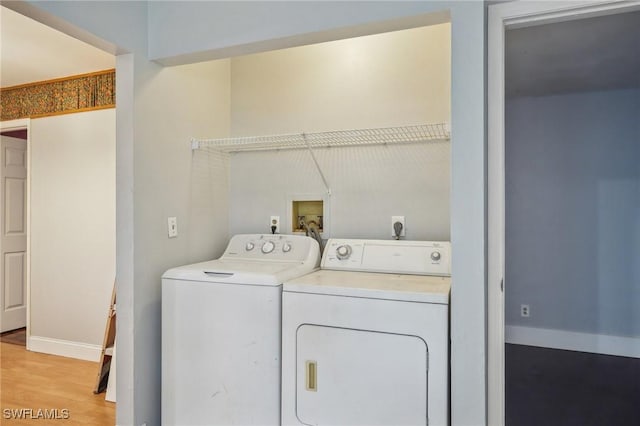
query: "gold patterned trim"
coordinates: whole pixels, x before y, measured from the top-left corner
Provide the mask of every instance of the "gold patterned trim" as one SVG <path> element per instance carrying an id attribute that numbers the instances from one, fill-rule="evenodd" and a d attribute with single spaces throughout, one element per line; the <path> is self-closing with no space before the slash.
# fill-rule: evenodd
<path id="1" fill-rule="evenodd" d="M 115 107 L 115 69 L 102 71 L 9 87 L 0 90 L 0 120 L 11 120 L 23 118 L 34 118 Z"/>

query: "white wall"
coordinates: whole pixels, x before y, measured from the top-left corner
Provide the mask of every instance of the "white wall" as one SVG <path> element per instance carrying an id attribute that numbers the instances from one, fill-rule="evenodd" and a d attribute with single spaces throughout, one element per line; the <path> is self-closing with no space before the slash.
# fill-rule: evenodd
<path id="1" fill-rule="evenodd" d="M 193 161 L 190 139 L 195 136 L 207 135 L 223 137 L 228 135 L 229 121 L 229 62 L 223 61 L 164 68 L 156 64 L 144 63 L 144 84 L 137 84 L 134 159 L 134 257 L 135 261 L 133 296 L 136 306 L 133 317 L 134 371 L 141 379 L 134 388 L 135 420 L 118 420 L 118 424 L 160 424 L 160 378 L 161 274 L 169 268 L 219 256 L 228 242 L 227 186 L 225 181 L 207 180 L 196 174 L 198 161 Z M 170 215 L 178 218 L 178 238 L 167 238 L 167 219 Z M 212 157 L 212 165 L 217 175 L 225 175 L 224 164 L 216 163 Z M 202 200 L 193 197 L 204 193 L 209 198 Z"/>
<path id="2" fill-rule="evenodd" d="M 605 342 L 608 336 L 640 338 L 640 277 L 638 270 L 640 253 L 640 89 L 570 94 L 508 100 L 506 107 L 506 321 L 507 326 L 529 327 L 594 335 Z M 528 319 L 520 316 L 520 304 L 530 304 L 531 315 Z M 599 351 L 607 353 L 607 345 L 600 345 Z M 555 341 L 549 338 L 548 345 L 554 347 Z"/>
<path id="3" fill-rule="evenodd" d="M 265 135 L 450 122 L 450 23 L 438 25 L 233 58 L 231 62 L 231 122 L 233 136 Z M 405 215 L 407 239 L 450 240 L 450 148 L 447 142 L 418 145 L 317 149 L 315 154 L 332 191 L 324 221 L 331 226 L 329 236 L 390 239 L 391 215 Z M 269 232 L 269 215 L 280 215 L 285 233 L 292 228 L 288 201 L 297 194 L 326 194 L 326 189 L 307 150 L 233 154 L 231 160 L 230 233 Z"/>
<path id="4" fill-rule="evenodd" d="M 150 167 L 158 143 L 169 143 L 198 134 L 215 135 L 216 129 L 205 126 L 194 128 L 178 128 L 174 133 L 158 138 L 147 130 L 163 120 L 169 120 L 175 107 L 170 104 L 166 110 L 158 109 L 144 89 L 161 68 L 148 60 L 148 41 L 154 41 L 156 47 L 165 45 L 165 33 L 171 38 L 170 53 L 164 51 L 151 57 L 171 59 L 178 63 L 236 55 L 243 50 L 254 52 L 303 44 L 305 40 L 326 41 L 387 30 L 424 25 L 435 14 L 450 11 L 452 26 L 452 82 L 451 111 L 453 139 L 452 143 L 451 236 L 454 254 L 452 268 L 455 279 L 452 292 L 452 423 L 458 425 L 478 425 L 486 422 L 485 281 L 485 13 L 483 2 L 263 2 L 121 2 L 99 1 L 30 1 L 11 5 L 63 31 L 120 52 L 117 62 L 117 133 L 117 265 L 119 296 L 118 349 L 119 347 L 117 424 L 158 424 L 160 415 L 159 380 L 160 375 L 158 298 L 159 294 L 159 271 L 173 264 L 171 242 L 156 236 L 162 220 L 137 213 L 138 207 L 147 205 L 145 213 L 183 207 L 169 191 L 163 191 L 169 173 L 167 168 Z M 166 151 L 161 155 L 181 158 L 179 144 Z M 171 166 L 189 175 L 189 166 L 180 160 Z M 149 175 L 151 171 L 158 173 L 154 183 Z M 168 158 L 160 158 L 164 165 L 171 163 Z M 149 253 L 156 253 L 151 262 L 147 257 Z M 206 109 L 195 112 L 207 116 Z"/>
<path id="5" fill-rule="evenodd" d="M 431 26 L 336 41 L 233 58 L 231 64 L 232 136 L 247 136 L 324 131 L 446 122 L 450 121 L 451 75 L 451 25 L 447 23 Z"/>
<path id="6" fill-rule="evenodd" d="M 35 350 L 80 357 L 97 359 L 102 342 L 115 274 L 115 109 L 96 111 L 33 119 L 30 126 L 31 184 L 31 228 L 30 347 Z"/>
<path id="7" fill-rule="evenodd" d="M 117 88 L 117 174 L 116 181 L 118 322 L 117 326 L 118 366 L 116 422 L 122 425 L 160 424 L 160 276 L 169 267 L 217 256 L 228 241 L 228 224 L 225 195 L 217 192 L 213 202 L 192 209 L 190 203 L 192 194 L 212 193 L 216 188 L 204 188 L 202 178 L 192 177 L 190 137 L 225 137 L 229 130 L 229 89 L 228 62 L 189 65 L 173 68 L 165 68 L 147 59 L 147 2 L 76 1 L 47 1 L 10 5 L 56 28 L 95 43 L 95 36 L 107 41 L 97 45 L 104 46 L 113 43 L 118 54 L 116 68 Z M 167 239 L 167 216 L 177 216 L 179 235 L 176 239 Z"/>

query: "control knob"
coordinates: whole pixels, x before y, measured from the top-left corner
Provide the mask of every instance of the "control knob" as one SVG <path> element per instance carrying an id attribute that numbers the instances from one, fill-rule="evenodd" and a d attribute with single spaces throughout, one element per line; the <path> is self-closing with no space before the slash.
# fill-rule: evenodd
<path id="1" fill-rule="evenodd" d="M 248 242 L 247 244 L 246 242 L 245 249 L 246 251 L 250 251 L 254 249 L 255 246 L 253 242 Z"/>
<path id="2" fill-rule="evenodd" d="M 264 243 L 261 249 L 262 253 L 266 254 L 270 253 L 274 250 L 275 246 L 275 245 L 272 241 L 268 241 Z"/>
<path id="3" fill-rule="evenodd" d="M 351 246 L 349 245 L 342 245 L 338 247 L 337 246 L 336 252 L 337 258 L 341 260 L 347 259 L 351 254 L 352 250 Z"/>
<path id="4" fill-rule="evenodd" d="M 436 251 L 433 251 L 430 256 L 432 260 L 437 262 L 438 261 L 441 259 L 441 255 L 440 252 Z"/>
<path id="5" fill-rule="evenodd" d="M 285 242 L 282 248 L 283 252 L 287 253 L 287 252 L 291 251 L 292 247 L 289 243 Z"/>

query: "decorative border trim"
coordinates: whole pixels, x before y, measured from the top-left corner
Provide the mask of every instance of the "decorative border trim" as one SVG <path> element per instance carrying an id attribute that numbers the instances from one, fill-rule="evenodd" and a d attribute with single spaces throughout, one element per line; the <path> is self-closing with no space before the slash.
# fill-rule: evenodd
<path id="1" fill-rule="evenodd" d="M 577 351 L 601 354 L 640 358 L 640 337 L 624 337 L 608 335 L 583 333 L 560 330 L 538 328 L 517 326 L 505 326 L 505 342 L 509 343 L 533 346 Z"/>
<path id="2" fill-rule="evenodd" d="M 11 120 L 21 118 L 35 118 L 115 107 L 115 69 L 102 71 L 8 87 L 0 89 L 0 120 Z"/>
<path id="3" fill-rule="evenodd" d="M 99 345 L 95 345 L 58 339 L 36 336 L 29 336 L 27 339 L 27 349 L 31 351 L 67 357 L 89 361 L 98 362 L 100 358 L 102 347 Z"/>

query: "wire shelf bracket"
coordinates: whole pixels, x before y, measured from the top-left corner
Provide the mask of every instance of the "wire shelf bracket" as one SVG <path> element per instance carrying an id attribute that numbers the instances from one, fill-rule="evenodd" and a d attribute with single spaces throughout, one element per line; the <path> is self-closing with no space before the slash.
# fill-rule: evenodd
<path id="1" fill-rule="evenodd" d="M 450 141 L 450 131 L 447 123 L 437 123 L 395 127 L 377 128 L 306 133 L 212 139 L 191 139 L 191 146 L 194 150 L 206 147 L 228 153 L 251 151 L 321 148 L 387 144 L 401 144 L 446 141 Z"/>
<path id="2" fill-rule="evenodd" d="M 292 134 L 211 139 L 191 139 L 191 150 L 207 148 L 222 152 L 229 153 L 293 149 L 308 149 L 329 196 L 331 195 L 331 189 L 313 151 L 314 148 L 323 148 L 355 146 L 404 144 L 436 142 L 445 142 L 450 140 L 450 131 L 448 123 L 437 123 L 395 127 L 362 129 Z"/>

